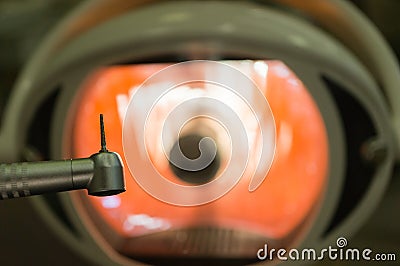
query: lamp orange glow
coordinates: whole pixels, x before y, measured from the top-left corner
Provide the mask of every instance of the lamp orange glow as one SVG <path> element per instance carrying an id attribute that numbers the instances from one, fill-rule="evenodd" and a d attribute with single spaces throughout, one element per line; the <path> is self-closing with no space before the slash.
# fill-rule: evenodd
<path id="1" fill-rule="evenodd" d="M 118 234 L 124 237 L 132 237 L 165 230 L 197 226 L 212 226 L 232 228 L 243 228 L 270 238 L 277 239 L 285 237 L 308 217 L 323 195 L 325 182 L 327 178 L 328 158 L 328 145 L 326 131 L 320 112 L 304 85 L 286 65 L 279 61 L 252 61 L 249 76 L 256 83 L 268 100 L 275 119 L 277 140 L 275 160 L 266 179 L 256 191 L 249 193 L 248 188 L 249 177 L 244 177 L 228 194 L 213 202 L 195 207 L 182 207 L 166 204 L 152 197 L 142 190 L 134 180 L 126 166 L 125 171 L 127 192 L 119 195 L 103 198 L 88 198 L 89 203 L 109 226 Z M 114 66 L 100 69 L 88 78 L 82 87 L 74 120 L 73 139 L 73 157 L 86 157 L 93 153 L 98 147 L 99 140 L 97 118 L 99 113 L 103 113 L 106 120 L 109 149 L 117 152 L 123 156 L 122 137 L 122 124 L 130 96 L 139 85 L 151 75 L 167 66 L 166 64 L 144 64 L 140 65 Z M 163 165 L 158 168 L 167 170 Z M 157 159 L 153 163 L 157 164 Z"/>

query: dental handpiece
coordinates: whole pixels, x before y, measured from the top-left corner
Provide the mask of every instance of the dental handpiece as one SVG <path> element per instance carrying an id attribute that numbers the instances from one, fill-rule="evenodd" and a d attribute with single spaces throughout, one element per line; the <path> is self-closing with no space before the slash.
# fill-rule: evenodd
<path id="1" fill-rule="evenodd" d="M 103 116 L 104 115 L 100 115 L 101 150 L 87 158 L 53 161 L 27 162 L 4 164 L 0 164 L 0 200 L 39 195 L 46 193 L 67 191 L 83 189 L 87 189 L 89 195 L 98 196 L 106 196 L 119 194 L 125 191 L 125 185 L 123 173 L 123 165 L 120 157 L 117 153 L 108 151 L 106 145 Z"/>

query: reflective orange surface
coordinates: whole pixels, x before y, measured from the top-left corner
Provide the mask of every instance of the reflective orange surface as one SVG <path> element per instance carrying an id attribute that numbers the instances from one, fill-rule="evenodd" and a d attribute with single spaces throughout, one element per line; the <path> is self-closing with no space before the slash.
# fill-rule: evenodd
<path id="1" fill-rule="evenodd" d="M 176 228 L 206 225 L 243 229 L 262 234 L 270 238 L 280 238 L 285 236 L 308 217 L 313 206 L 317 204 L 324 190 L 328 165 L 328 147 L 325 127 L 318 109 L 309 93 L 299 79 L 280 61 L 252 61 L 250 73 L 246 72 L 264 93 L 270 105 L 275 119 L 277 140 L 275 160 L 266 179 L 256 191 L 249 193 L 248 186 L 250 177 L 245 177 L 228 193 L 216 201 L 196 207 L 178 207 L 161 202 L 149 195 L 140 188 L 132 177 L 127 166 L 125 170 L 127 192 L 119 195 L 102 198 L 89 197 L 90 203 L 106 222 L 119 234 L 126 237 L 135 236 Z M 165 64 L 148 64 L 144 65 L 115 66 L 97 70 L 83 85 L 74 121 L 73 138 L 73 157 L 87 157 L 99 149 L 99 136 L 98 115 L 103 112 L 105 119 L 108 149 L 119 153 L 124 161 L 122 142 L 122 124 L 130 95 L 149 76 L 168 65 Z M 247 67 L 250 61 L 246 61 Z"/>

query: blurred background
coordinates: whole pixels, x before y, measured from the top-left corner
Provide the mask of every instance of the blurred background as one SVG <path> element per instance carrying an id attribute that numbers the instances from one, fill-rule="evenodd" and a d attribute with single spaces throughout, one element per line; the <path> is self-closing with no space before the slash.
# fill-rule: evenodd
<path id="1" fill-rule="evenodd" d="M 77 0 L 0 0 L 0 114 L 3 109 L 16 79 L 22 68 L 44 37 L 55 25 L 59 20 L 81 1 Z M 54 236 L 46 234 L 46 230 L 42 227 L 35 230 L 23 225 L 39 219 L 33 211 L 20 208 L 24 199 L 11 201 L 0 202 L 0 249 L 1 265 L 24 265 L 29 261 L 42 261 L 44 265 L 88 265 L 84 261 L 78 260 L 74 253 L 60 246 Z M 400 172 L 398 168 L 397 173 L 393 178 L 385 197 L 376 211 L 362 228 L 350 241 L 351 246 L 360 248 L 367 247 L 377 252 L 396 253 L 399 261 L 400 249 Z M 374 22 L 396 53 L 400 59 L 400 0 L 352 0 L 356 5 Z M 41 240 L 38 242 L 21 242 L 18 236 L 22 236 L 26 239 Z M 42 253 L 34 252 L 39 247 L 49 253 L 45 258 Z M 323 265 L 337 265 L 337 262 L 327 262 Z M 398 263 L 388 263 L 380 263 L 386 265 L 398 265 Z M 50 251 L 48 243 L 52 243 Z M 35 249 L 29 248 L 35 245 Z"/>

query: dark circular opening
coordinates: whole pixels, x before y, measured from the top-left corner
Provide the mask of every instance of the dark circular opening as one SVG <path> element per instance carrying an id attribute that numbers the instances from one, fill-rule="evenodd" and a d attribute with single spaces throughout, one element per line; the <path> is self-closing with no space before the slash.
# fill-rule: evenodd
<path id="1" fill-rule="evenodd" d="M 215 144 L 210 141 L 202 141 L 202 149 L 200 152 L 200 141 L 206 137 L 197 135 L 187 135 L 180 138 L 174 144 L 170 152 L 170 160 L 169 165 L 176 176 L 183 181 L 192 184 L 204 184 L 212 180 L 215 176 L 219 168 L 220 164 L 218 149 L 216 150 Z M 184 167 L 188 164 L 185 163 L 188 159 L 197 161 L 195 163 L 190 165 L 190 167 Z M 198 160 L 200 157 L 205 158 L 209 158 L 214 155 L 215 154 L 211 162 L 205 162 L 205 160 Z M 176 165 L 182 166 L 180 168 Z"/>

